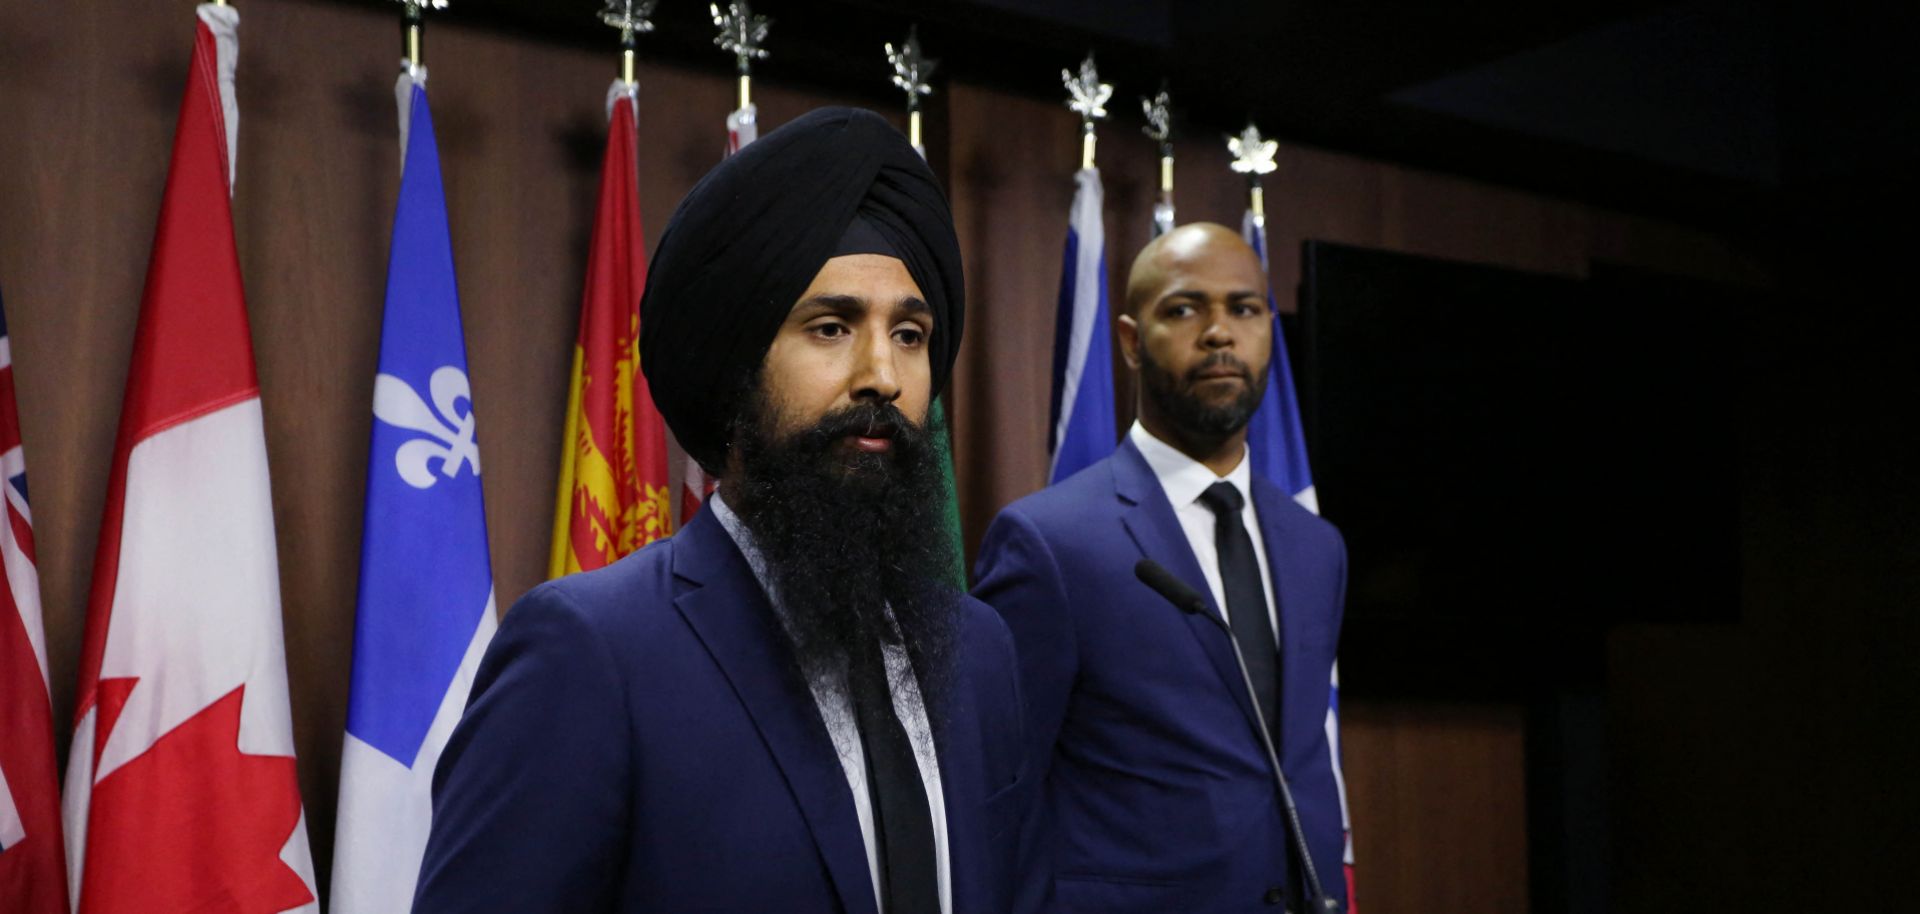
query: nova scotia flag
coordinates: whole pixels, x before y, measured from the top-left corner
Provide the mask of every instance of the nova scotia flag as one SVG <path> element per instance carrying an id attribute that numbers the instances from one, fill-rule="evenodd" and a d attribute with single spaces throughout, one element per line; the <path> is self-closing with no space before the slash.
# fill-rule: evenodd
<path id="1" fill-rule="evenodd" d="M 404 166 L 394 227 L 369 457 L 352 675 L 342 768 L 331 909 L 339 913 L 408 911 L 430 826 L 431 782 L 435 765 L 466 703 L 476 667 L 496 627 L 473 410 L 442 182 L 423 69 L 401 76 L 399 88 Z"/>
<path id="2" fill-rule="evenodd" d="M 1112 453 L 1118 441 L 1110 337 L 1111 332 L 1103 221 L 1103 189 L 1097 168 L 1084 168 L 1076 174 L 1077 189 L 1073 199 L 1063 269 L 1056 329 L 1051 406 L 1050 450 L 1052 458 L 1049 483 L 1058 482 Z"/>

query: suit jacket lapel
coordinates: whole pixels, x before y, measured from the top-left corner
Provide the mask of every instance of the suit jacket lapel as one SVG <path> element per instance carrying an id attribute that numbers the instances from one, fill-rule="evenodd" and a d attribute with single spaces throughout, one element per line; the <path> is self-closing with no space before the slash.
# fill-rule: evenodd
<path id="1" fill-rule="evenodd" d="M 976 692 L 963 660 L 958 662 L 940 714 L 929 708 L 944 801 L 952 908 L 956 912 L 983 910 L 991 903 L 982 897 L 981 876 L 984 872 L 985 835 L 980 832 L 985 824 L 980 817 L 984 797 L 972 786 L 985 783 L 981 755 L 984 736 L 974 703 Z"/>
<path id="2" fill-rule="evenodd" d="M 1290 607 L 1301 607 L 1305 605 L 1299 595 L 1300 578 L 1293 565 L 1294 552 L 1288 548 L 1288 525 L 1284 520 L 1287 511 L 1300 510 L 1284 492 L 1271 484 L 1256 480 L 1254 487 L 1255 505 L 1271 576 L 1281 654 L 1279 673 L 1281 695 L 1277 705 L 1283 718 L 1278 728 L 1279 734 L 1315 733 L 1321 729 L 1322 721 L 1284 720 L 1288 704 L 1285 700 L 1288 671 L 1305 662 L 1298 653 L 1304 642 L 1303 618 L 1301 613 L 1288 611 Z M 1276 749 L 1283 750 L 1276 735 Z"/>
<path id="3" fill-rule="evenodd" d="M 674 537 L 673 573 L 695 586 L 677 596 L 674 604 L 704 644 L 734 688 L 780 768 L 811 830 L 844 909 L 852 914 L 878 914 L 863 839 L 843 768 L 809 689 L 792 671 L 792 658 L 776 616 L 746 560 L 711 511 L 704 511 Z"/>
<path id="4" fill-rule="evenodd" d="M 1145 557 L 1153 559 L 1203 596 L 1214 613 L 1214 622 L 1183 613 L 1186 625 L 1247 720 L 1249 726 L 1257 730 L 1257 719 L 1230 641 L 1215 623 L 1224 620 L 1181 525 L 1149 465 L 1130 439 L 1124 439 L 1111 464 L 1114 473 L 1117 495 L 1131 506 L 1122 513 L 1122 522 Z M 1179 613 L 1177 608 L 1164 604 L 1159 611 Z"/>

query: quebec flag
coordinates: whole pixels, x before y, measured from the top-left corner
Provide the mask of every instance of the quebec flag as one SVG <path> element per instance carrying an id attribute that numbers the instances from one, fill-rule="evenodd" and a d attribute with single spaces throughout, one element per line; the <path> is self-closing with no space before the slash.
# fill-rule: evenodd
<path id="1" fill-rule="evenodd" d="M 1077 189 L 1072 204 L 1069 232 L 1065 252 L 1056 329 L 1049 439 L 1052 460 L 1048 482 L 1056 483 L 1113 453 L 1118 441 L 1110 337 L 1110 317 L 1103 223 L 1103 190 L 1098 168 L 1084 168 L 1076 174 Z"/>
<path id="2" fill-rule="evenodd" d="M 431 780 L 438 759 L 464 709 L 476 668 L 497 626 L 482 499 L 481 471 L 449 231 L 435 138 L 421 69 L 402 75 L 398 86 L 404 165 L 394 226 L 379 364 L 375 385 L 351 684 L 343 755 L 331 907 L 337 913 L 408 911 L 431 824 Z"/>

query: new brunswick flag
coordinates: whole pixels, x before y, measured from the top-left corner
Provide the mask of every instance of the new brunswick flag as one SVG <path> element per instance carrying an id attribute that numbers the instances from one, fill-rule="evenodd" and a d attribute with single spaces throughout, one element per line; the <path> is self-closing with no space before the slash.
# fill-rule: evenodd
<path id="1" fill-rule="evenodd" d="M 553 577 L 600 568 L 672 532 L 665 428 L 638 364 L 639 302 L 646 281 L 637 188 L 636 84 L 616 79 L 608 95 L 610 125 L 571 378 L 549 574 Z"/>

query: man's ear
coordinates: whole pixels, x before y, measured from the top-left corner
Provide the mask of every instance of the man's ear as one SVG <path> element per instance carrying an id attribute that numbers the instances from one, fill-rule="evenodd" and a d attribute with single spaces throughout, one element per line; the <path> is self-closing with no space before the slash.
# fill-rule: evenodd
<path id="1" fill-rule="evenodd" d="M 1139 324 L 1132 314 L 1123 314 L 1116 320 L 1116 332 L 1123 358 L 1130 370 L 1138 371 L 1142 363 L 1139 356 L 1140 336 Z"/>

